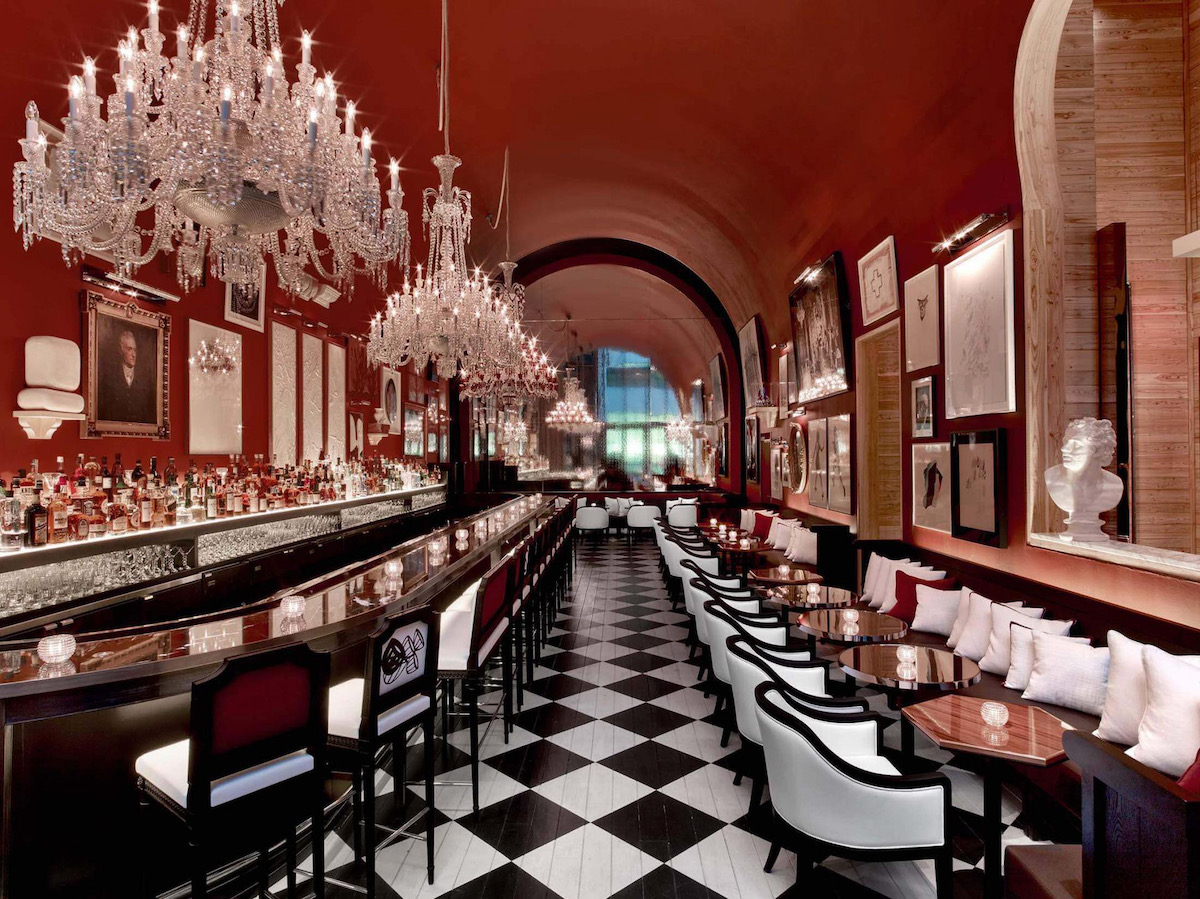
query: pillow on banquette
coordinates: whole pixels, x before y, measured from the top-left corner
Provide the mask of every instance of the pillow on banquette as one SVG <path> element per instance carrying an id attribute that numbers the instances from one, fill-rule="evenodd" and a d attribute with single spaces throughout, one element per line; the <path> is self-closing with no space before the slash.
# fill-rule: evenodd
<path id="1" fill-rule="evenodd" d="M 957 615 L 961 594 L 966 588 L 953 589 L 954 582 L 943 579 L 942 581 L 927 582 L 915 581 L 914 590 L 916 601 L 916 607 L 911 629 L 947 636 L 952 632 Z"/>
<path id="2" fill-rule="evenodd" d="M 953 579 L 944 578 L 944 572 L 912 572 L 901 570 L 896 572 L 895 602 L 883 608 L 884 612 L 902 620 L 914 627 L 919 604 L 917 590 L 920 585 L 934 591 L 954 591 L 957 587 L 957 582 Z M 953 598 L 947 605 L 957 606 L 957 599 Z M 926 574 L 933 575 L 941 573 L 942 577 L 925 577 Z"/>
<path id="3" fill-rule="evenodd" d="M 784 554 L 788 560 L 799 564 L 816 565 L 818 561 L 817 549 L 818 545 L 816 532 L 801 525 L 792 529 L 790 539 Z"/>
<path id="4" fill-rule="evenodd" d="M 1032 629 L 1033 663 L 1028 686 L 1022 694 L 1023 699 L 1044 702 L 1098 715 L 1103 707 L 1108 677 L 1110 655 L 1108 647 L 1095 647 L 1073 642 L 1063 637 Z"/>
<path id="5" fill-rule="evenodd" d="M 1025 607 L 1018 609 L 1012 609 L 993 603 L 991 607 L 991 629 L 985 654 L 979 661 L 981 670 L 998 675 L 1007 675 L 1010 665 L 1011 624 L 1016 621 L 1033 631 L 1053 634 L 1059 636 L 1067 636 L 1075 621 L 1061 621 L 1043 618 L 1044 610 Z"/>

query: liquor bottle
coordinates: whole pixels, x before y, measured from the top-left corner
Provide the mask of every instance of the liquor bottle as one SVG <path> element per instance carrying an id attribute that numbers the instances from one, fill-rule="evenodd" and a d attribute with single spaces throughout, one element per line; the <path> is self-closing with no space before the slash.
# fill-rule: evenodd
<path id="1" fill-rule="evenodd" d="M 138 459 L 130 476 L 131 480 L 131 485 L 139 489 L 144 488 L 145 484 L 146 474 L 142 467 L 141 459 Z"/>
<path id="2" fill-rule="evenodd" d="M 151 529 L 154 525 L 154 504 L 153 489 L 147 481 L 146 483 L 139 487 L 138 494 L 139 524 L 141 529 Z"/>
<path id="3" fill-rule="evenodd" d="M 112 476 L 114 484 L 114 490 L 116 486 L 124 483 L 124 471 L 121 460 L 121 453 L 116 453 Z"/>
<path id="4" fill-rule="evenodd" d="M 52 544 L 64 543 L 70 540 L 69 520 L 72 507 L 65 501 L 61 492 L 54 492 L 46 491 L 43 498 L 48 510 L 48 542 Z"/>
<path id="5" fill-rule="evenodd" d="M 69 539 L 73 541 L 88 539 L 92 506 L 91 499 L 86 499 L 72 506 L 68 516 L 68 523 Z M 80 481 L 86 481 L 86 477 L 81 477 Z"/>
<path id="6" fill-rule="evenodd" d="M 41 498 L 43 483 L 39 480 L 36 485 L 36 495 L 31 505 L 25 511 L 26 531 L 26 545 L 32 547 L 44 546 L 48 544 L 49 538 L 49 513 Z"/>
<path id="7" fill-rule="evenodd" d="M 163 489 L 164 493 L 164 499 L 163 526 L 170 527 L 176 525 L 178 521 L 178 510 L 179 488 L 176 483 L 170 483 Z"/>
<path id="8" fill-rule="evenodd" d="M 205 514 L 207 519 L 214 519 L 218 517 L 218 505 L 216 489 L 212 477 L 206 480 L 205 489 Z"/>
<path id="9" fill-rule="evenodd" d="M 88 529 L 87 534 L 89 540 L 102 537 L 106 534 L 108 527 L 108 522 L 100 504 L 94 501 L 84 503 L 84 512 L 88 519 Z"/>
<path id="10" fill-rule="evenodd" d="M 157 466 L 157 457 L 152 455 L 150 469 L 148 473 L 148 482 L 154 482 L 158 480 L 159 476 Z"/>
<path id="11" fill-rule="evenodd" d="M 90 456 L 86 464 L 83 466 L 85 475 L 90 483 L 95 483 L 101 479 L 101 468 L 94 456 Z"/>
<path id="12" fill-rule="evenodd" d="M 74 482 L 77 483 L 82 478 L 86 477 L 84 462 L 84 454 L 80 452 L 77 456 L 77 462 L 75 470 L 72 477 Z"/>
<path id="13" fill-rule="evenodd" d="M 124 501 L 128 491 L 124 490 L 118 492 L 114 490 L 114 496 L 108 503 L 107 510 L 108 532 L 118 535 L 128 532 L 129 528 L 128 510 Z"/>
<path id="14" fill-rule="evenodd" d="M 168 458 L 168 462 L 163 474 L 163 482 L 169 487 L 178 485 L 178 473 L 173 456 Z"/>
<path id="15" fill-rule="evenodd" d="M 6 553 L 19 550 L 23 542 L 23 516 L 20 502 L 13 491 L 6 491 L 3 497 L 0 497 L 0 552 Z"/>
<path id="16" fill-rule="evenodd" d="M 107 456 L 102 457 L 101 478 L 101 487 L 108 498 L 111 498 L 113 487 L 113 477 L 108 467 L 108 461 Z"/>

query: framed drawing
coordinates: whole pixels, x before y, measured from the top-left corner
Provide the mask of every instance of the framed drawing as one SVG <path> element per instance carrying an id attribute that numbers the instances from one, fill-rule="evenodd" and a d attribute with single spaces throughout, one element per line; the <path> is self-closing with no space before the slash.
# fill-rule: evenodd
<path id="1" fill-rule="evenodd" d="M 404 455 L 409 456 L 421 456 L 425 451 L 425 416 L 421 407 L 405 404 L 403 408 L 403 421 Z"/>
<path id="2" fill-rule="evenodd" d="M 945 404 L 947 419 L 994 413 L 1016 412 L 1014 329 L 1013 233 L 1006 230 L 983 241 L 945 267 L 944 345 L 945 349 Z"/>
<path id="3" fill-rule="evenodd" d="M 170 439 L 169 405 L 170 335 L 170 315 L 144 310 L 135 303 L 121 303 L 87 290 L 83 297 L 85 329 L 87 335 L 85 437 L 119 436 Z"/>
<path id="4" fill-rule="evenodd" d="M 729 424 L 726 422 L 720 425 L 717 432 L 717 445 L 716 449 L 717 463 L 717 474 L 724 477 L 728 477 L 728 458 Z"/>
<path id="5" fill-rule="evenodd" d="M 261 274 L 257 283 L 248 285 L 228 283 L 225 286 L 225 303 L 224 316 L 225 320 L 259 332 L 264 332 L 266 298 L 266 267 L 265 262 L 261 267 Z"/>
<path id="6" fill-rule="evenodd" d="M 808 478 L 807 486 L 809 504 L 815 507 L 828 508 L 828 458 L 827 423 L 825 419 L 809 421 L 809 433 L 808 437 L 809 451 Z"/>
<path id="7" fill-rule="evenodd" d="M 852 509 L 851 419 L 849 413 L 827 419 L 828 425 L 827 441 L 828 445 L 828 506 L 830 510 L 850 514 Z"/>
<path id="8" fill-rule="evenodd" d="M 758 482 L 760 478 L 759 473 L 759 435 L 760 423 L 757 416 L 752 415 L 745 419 L 744 437 L 745 457 L 745 479 L 750 482 Z"/>
<path id="9" fill-rule="evenodd" d="M 894 240 L 893 236 L 889 236 L 858 261 L 859 283 L 863 326 L 872 324 L 899 309 L 898 282 Z"/>
<path id="10" fill-rule="evenodd" d="M 799 493 L 804 492 L 807 486 L 808 468 L 808 454 L 804 431 L 799 422 L 791 422 L 788 449 L 789 487 L 792 492 Z"/>
<path id="11" fill-rule="evenodd" d="M 771 470 L 770 477 L 770 495 L 773 500 L 782 501 L 786 479 L 785 472 L 785 452 L 784 447 L 771 442 L 770 447 Z"/>
<path id="12" fill-rule="evenodd" d="M 952 527 L 950 482 L 951 450 L 949 443 L 913 444 L 912 450 L 913 526 L 950 533 Z"/>
<path id="13" fill-rule="evenodd" d="M 955 432 L 951 436 L 952 536 L 1004 549 L 1007 541 L 1004 477 L 1006 462 L 1005 432 L 1002 428 L 984 431 Z"/>
<path id="14" fill-rule="evenodd" d="M 712 421 L 718 421 L 726 416 L 724 401 L 725 389 L 721 357 L 719 353 L 711 359 L 709 363 L 710 378 L 712 386 Z"/>
<path id="15" fill-rule="evenodd" d="M 239 333 L 195 320 L 189 320 L 188 335 L 189 364 L 188 375 L 188 446 L 190 454 L 240 454 L 242 450 L 242 339 Z M 203 347 L 206 353 L 214 350 L 228 361 L 229 369 L 225 371 L 204 371 L 195 362 Z"/>
<path id="16" fill-rule="evenodd" d="M 934 437 L 934 389 L 932 377 L 925 377 L 911 381 L 911 399 L 912 435 L 913 439 L 930 438 Z"/>
<path id="17" fill-rule="evenodd" d="M 401 377 L 399 372 L 385 366 L 380 366 L 380 373 L 381 377 L 379 407 L 383 409 L 385 416 L 385 421 L 389 424 L 392 433 L 396 433 L 400 424 L 401 392 Z"/>
<path id="18" fill-rule="evenodd" d="M 758 316 L 754 314 L 739 331 L 739 349 L 741 358 L 743 391 L 747 411 L 752 408 L 763 393 L 765 377 L 765 369 L 759 325 Z"/>
<path id="19" fill-rule="evenodd" d="M 939 364 L 940 350 L 940 314 L 939 267 L 935 264 L 904 283 L 904 314 L 906 361 L 906 372 L 910 372 Z"/>
<path id="20" fill-rule="evenodd" d="M 804 276 L 789 298 L 792 336 L 793 375 L 796 402 L 805 403 L 847 391 L 851 376 L 850 351 L 850 312 L 844 270 L 840 253 L 835 252 L 817 267 Z"/>

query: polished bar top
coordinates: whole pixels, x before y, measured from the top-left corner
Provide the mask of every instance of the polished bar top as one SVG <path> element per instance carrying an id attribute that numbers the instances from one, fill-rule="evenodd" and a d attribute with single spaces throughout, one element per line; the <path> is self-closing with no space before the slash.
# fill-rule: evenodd
<path id="1" fill-rule="evenodd" d="M 81 695 L 87 688 L 130 683 L 130 692 L 102 700 L 104 705 L 187 691 L 199 668 L 214 665 L 227 655 L 299 639 L 331 648 L 352 643 L 373 629 L 376 619 L 392 610 L 434 601 L 448 586 L 485 562 L 490 564 L 536 521 L 553 510 L 552 499 L 510 501 L 447 525 L 365 561 L 347 566 L 236 611 L 118 632 L 80 636 L 74 655 L 67 663 L 47 664 L 40 660 L 32 644 L 0 652 L 0 702 L 5 703 L 11 720 L 20 700 L 59 694 L 57 704 L 35 703 L 17 718 L 47 717 L 87 709 L 89 700 Z M 287 616 L 279 601 L 290 594 L 304 597 L 302 614 Z M 465 529 L 464 541 L 456 536 Z"/>
<path id="2" fill-rule="evenodd" d="M 1002 727 L 989 727 L 983 720 L 981 713 L 985 700 L 971 696 L 951 694 L 904 708 L 901 714 L 942 749 L 966 752 L 1043 767 L 1063 761 L 1066 757 L 1062 741 L 1063 732 L 1071 726 L 1036 706 L 1008 702 L 1002 703 L 1009 710 L 1009 720 Z"/>

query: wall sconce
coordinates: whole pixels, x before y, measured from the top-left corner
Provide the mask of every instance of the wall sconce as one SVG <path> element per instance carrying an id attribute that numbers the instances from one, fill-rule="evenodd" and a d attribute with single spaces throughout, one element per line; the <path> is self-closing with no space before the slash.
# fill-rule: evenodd
<path id="1" fill-rule="evenodd" d="M 971 243 L 1009 222 L 1009 213 L 1006 206 L 1002 211 L 991 213 L 983 213 L 948 237 L 935 245 L 932 252 L 936 254 L 944 252 L 948 252 L 952 255 Z"/>

